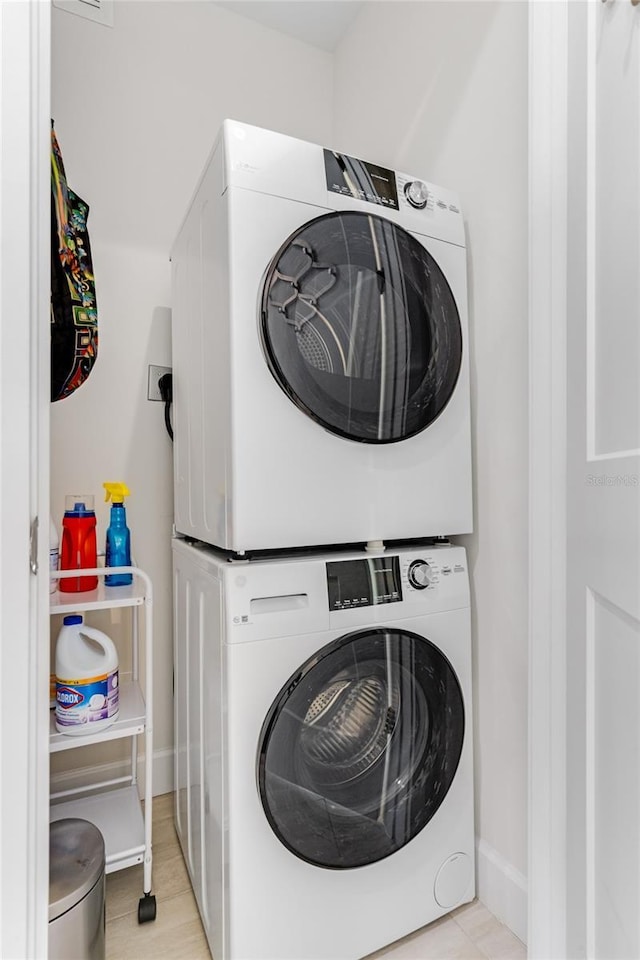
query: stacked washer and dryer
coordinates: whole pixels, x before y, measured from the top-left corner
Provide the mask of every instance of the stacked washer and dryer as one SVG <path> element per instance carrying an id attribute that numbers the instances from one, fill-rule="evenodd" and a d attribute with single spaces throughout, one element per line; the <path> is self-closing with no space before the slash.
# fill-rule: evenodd
<path id="1" fill-rule="evenodd" d="M 469 588 L 465 552 L 446 538 L 472 531 L 465 229 L 455 195 L 414 177 L 262 129 L 226 120 L 205 169 L 172 252 L 175 518 L 174 568 L 175 743 L 176 826 L 214 960 L 357 960 L 423 926 L 474 896 L 474 842 Z"/>

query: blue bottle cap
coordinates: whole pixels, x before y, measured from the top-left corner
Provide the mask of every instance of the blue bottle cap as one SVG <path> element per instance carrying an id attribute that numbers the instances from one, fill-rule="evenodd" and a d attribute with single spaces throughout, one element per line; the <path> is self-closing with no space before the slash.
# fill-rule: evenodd
<path id="1" fill-rule="evenodd" d="M 79 501 L 74 504 L 73 510 L 65 510 L 65 517 L 80 517 L 95 516 L 95 513 L 93 509 L 88 509 L 83 501 Z"/>
<path id="2" fill-rule="evenodd" d="M 79 615 L 70 615 L 64 617 L 63 621 L 63 625 L 72 625 L 79 624 L 83 623 L 83 617 Z"/>

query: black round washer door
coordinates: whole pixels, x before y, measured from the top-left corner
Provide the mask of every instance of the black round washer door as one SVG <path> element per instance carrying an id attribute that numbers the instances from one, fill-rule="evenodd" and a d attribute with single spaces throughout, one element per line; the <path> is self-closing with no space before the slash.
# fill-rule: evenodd
<path id="1" fill-rule="evenodd" d="M 268 365 L 278 384 L 299 408 L 332 433 L 360 442 L 387 443 L 403 440 L 422 431 L 439 416 L 454 392 L 462 362 L 462 335 L 458 310 L 450 286 L 434 258 L 412 234 L 381 216 L 356 212 L 326 214 L 306 224 L 287 240 L 268 267 L 263 288 L 261 311 L 261 338 Z"/>
<path id="2" fill-rule="evenodd" d="M 322 867 L 337 869 L 358 867 L 383 859 L 405 845 L 425 827 L 445 798 L 457 770 L 464 738 L 464 706 L 461 688 L 450 662 L 430 641 L 406 630 L 373 629 L 350 634 L 326 646 L 289 679 L 272 705 L 261 732 L 258 755 L 258 782 L 261 800 L 270 825 L 281 842 L 299 858 Z"/>

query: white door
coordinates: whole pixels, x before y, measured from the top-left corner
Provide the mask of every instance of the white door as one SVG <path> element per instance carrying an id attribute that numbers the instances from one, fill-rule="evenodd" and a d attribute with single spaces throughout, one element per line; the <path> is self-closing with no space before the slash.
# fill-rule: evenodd
<path id="1" fill-rule="evenodd" d="M 0 674 L 2 681 L 0 709 L 0 956 L 8 958 L 47 957 L 48 885 L 48 501 L 49 328 L 48 321 L 49 275 L 49 5 L 35 0 L 1 0 L 0 5 L 0 231 L 3 245 L 0 266 Z M 40 537 L 31 556 L 30 529 L 40 513 Z M 38 575 L 31 573 L 31 565 L 40 567 Z"/>
<path id="2" fill-rule="evenodd" d="M 568 278 L 567 356 L 568 390 L 567 421 L 567 825 L 567 930 L 569 955 L 599 958 L 640 958 L 640 201 L 640 8 L 625 0 L 569 5 Z"/>
<path id="3" fill-rule="evenodd" d="M 549 198 L 546 261 L 536 211 L 532 207 L 532 320 L 551 319 L 550 329 L 540 335 L 532 324 L 532 398 L 546 407 L 546 427 L 532 406 L 532 595 L 530 956 L 537 957 L 640 958 L 640 7 L 627 0 L 583 0 L 532 13 L 532 50 L 548 54 L 548 118 L 535 112 L 545 81 L 532 91 L 532 184 Z M 546 272 L 547 313 L 535 284 Z M 543 371 L 545 341 L 549 373 Z M 546 399 L 536 391 L 547 385 Z"/>

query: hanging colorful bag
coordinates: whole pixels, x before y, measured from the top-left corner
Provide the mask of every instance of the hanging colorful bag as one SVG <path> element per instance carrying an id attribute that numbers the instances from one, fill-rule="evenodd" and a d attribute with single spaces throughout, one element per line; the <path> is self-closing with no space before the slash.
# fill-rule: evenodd
<path id="1" fill-rule="evenodd" d="M 56 401 L 69 396 L 87 379 L 97 358 L 98 340 L 96 296 L 90 245 L 87 229 L 89 206 L 68 187 L 61 153 L 52 123 L 51 138 L 51 367 L 51 400 Z"/>

